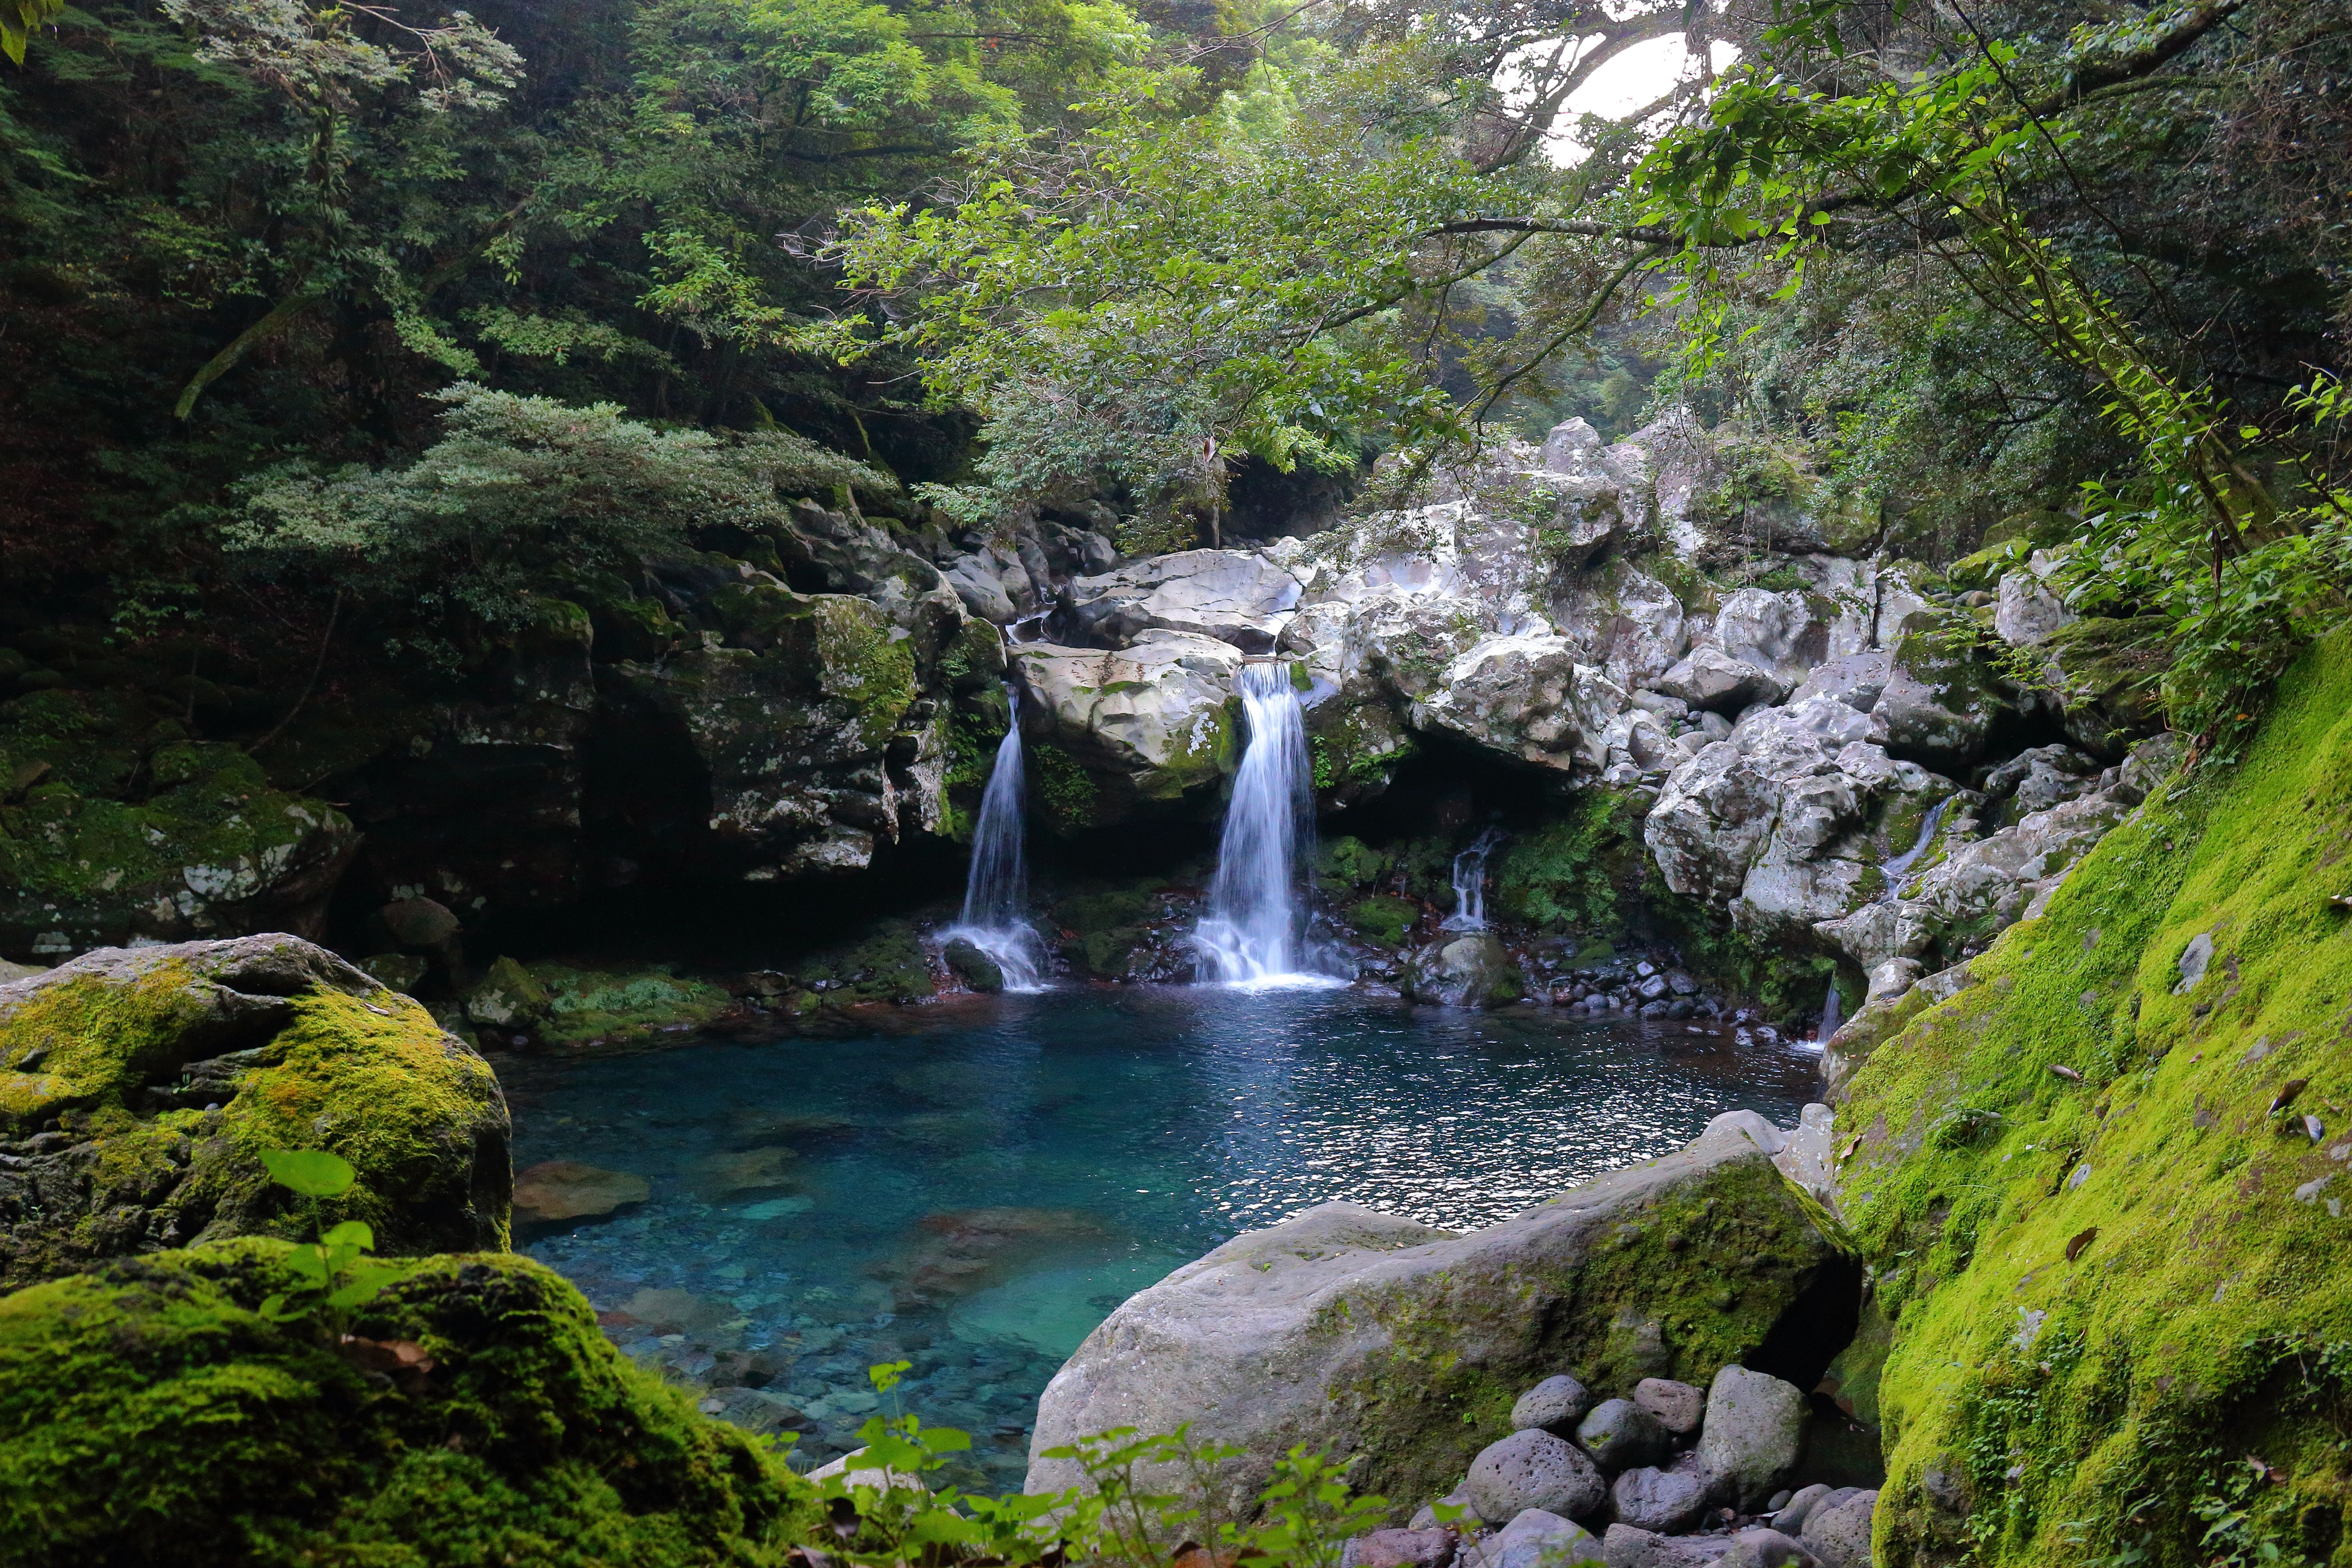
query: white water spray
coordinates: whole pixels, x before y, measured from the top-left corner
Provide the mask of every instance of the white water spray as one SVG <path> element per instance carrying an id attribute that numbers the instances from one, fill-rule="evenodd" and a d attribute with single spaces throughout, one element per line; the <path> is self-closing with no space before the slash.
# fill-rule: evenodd
<path id="1" fill-rule="evenodd" d="M 960 921 L 942 933 L 945 941 L 966 940 L 993 959 L 1003 972 L 1007 991 L 1031 992 L 1042 989 L 1043 943 L 1028 921 L 1024 845 L 1024 770 L 1019 722 L 1017 689 L 1006 687 L 1011 724 L 997 751 L 975 830 L 965 897 Z"/>
<path id="2" fill-rule="evenodd" d="M 1255 660 L 1244 664 L 1236 682 L 1247 720 L 1248 736 L 1222 834 L 1218 866 L 1205 913 L 1193 936 L 1205 978 L 1234 985 L 1259 986 L 1345 984 L 1319 971 L 1307 952 L 1307 870 L 1315 845 L 1311 773 L 1302 711 L 1286 661 Z"/>
<path id="3" fill-rule="evenodd" d="M 1455 898 L 1454 911 L 1444 920 L 1441 929 L 1455 931 L 1483 931 L 1486 924 L 1484 915 L 1484 896 L 1486 868 L 1491 852 L 1500 841 L 1500 831 L 1489 827 L 1454 858 L 1451 879 Z"/>

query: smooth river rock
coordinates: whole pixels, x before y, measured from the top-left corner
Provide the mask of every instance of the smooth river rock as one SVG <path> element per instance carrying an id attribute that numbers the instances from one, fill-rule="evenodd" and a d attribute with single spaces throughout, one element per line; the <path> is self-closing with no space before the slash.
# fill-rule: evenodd
<path id="1" fill-rule="evenodd" d="M 1587 1385 L 1630 1387 L 1646 1375 L 1698 1383 L 1725 1366 L 1765 1361 L 1810 1386 L 1849 1334 L 1859 1307 L 1859 1271 L 1750 1131 L 1753 1113 L 1728 1113 L 1684 1151 L 1604 1176 L 1483 1230 L 1459 1236 L 1340 1202 L 1318 1205 L 1270 1229 L 1243 1235 L 1129 1300 L 1097 1327 L 1045 1391 L 1033 1439 L 1028 1490 L 1056 1491 L 1083 1479 L 1072 1462 L 1045 1458 L 1045 1451 L 1119 1426 L 1162 1433 L 1189 1423 L 1195 1438 L 1241 1447 L 1228 1479 L 1249 1489 L 1263 1486 L 1274 1458 L 1297 1443 L 1354 1462 L 1357 1488 L 1402 1500 L 1446 1493 L 1485 1446 L 1508 1435 L 1516 1396 L 1565 1367 Z M 1723 1255 L 1732 1250 L 1748 1262 L 1736 1292 L 1720 1289 Z M 1146 1484 L 1183 1483 L 1174 1473 L 1142 1477 Z"/>
<path id="2" fill-rule="evenodd" d="M 1566 1516 L 1545 1510 L 1528 1509 L 1518 1512 L 1494 1536 L 1465 1545 L 1458 1561 L 1462 1568 L 1560 1568 L 1599 1557 L 1601 1548 L 1599 1540 Z"/>

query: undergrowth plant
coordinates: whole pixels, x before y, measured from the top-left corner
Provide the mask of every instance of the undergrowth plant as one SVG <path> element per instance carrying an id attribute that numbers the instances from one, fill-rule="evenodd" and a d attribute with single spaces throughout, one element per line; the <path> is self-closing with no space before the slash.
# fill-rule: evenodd
<path id="1" fill-rule="evenodd" d="M 1107 1568 L 1162 1568 L 1171 1561 L 1279 1568 L 1339 1568 L 1348 1542 L 1385 1524 L 1389 1504 L 1381 1497 L 1356 1494 L 1345 1478 L 1346 1465 L 1297 1446 L 1276 1463 L 1271 1481 L 1253 1497 L 1236 1495 L 1223 1472 L 1243 1449 L 1194 1440 L 1187 1428 L 1156 1436 L 1121 1427 L 1045 1452 L 1045 1458 L 1076 1461 L 1086 1479 L 1062 1492 L 992 1496 L 929 1484 L 951 1456 L 970 1449 L 970 1436 L 894 1410 L 870 1417 L 858 1434 L 863 1446 L 848 1468 L 819 1483 L 835 1539 L 826 1554 L 858 1568 L 898 1568 L 908 1563 L 1052 1564 L 1083 1562 Z M 869 1368 L 877 1393 L 893 1397 L 908 1362 Z M 1464 1510 L 1443 1504 L 1441 1521 L 1458 1519 Z"/>
<path id="2" fill-rule="evenodd" d="M 345 1220 L 315 1236 L 311 1242 L 297 1246 L 286 1258 L 287 1289 L 268 1296 L 259 1306 L 260 1316 L 278 1323 L 315 1317 L 330 1332 L 340 1336 L 345 1331 L 349 1311 L 372 1299 L 401 1271 L 396 1266 L 372 1257 L 375 1241 L 372 1227 L 362 1221 Z M 265 1151 L 259 1154 L 274 1183 L 314 1202 L 341 1195 L 354 1184 L 357 1173 L 348 1162 L 328 1151 Z"/>

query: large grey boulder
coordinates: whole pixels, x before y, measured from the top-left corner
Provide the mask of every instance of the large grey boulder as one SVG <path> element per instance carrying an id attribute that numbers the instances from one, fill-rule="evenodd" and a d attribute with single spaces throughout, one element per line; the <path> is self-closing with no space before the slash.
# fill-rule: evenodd
<path id="1" fill-rule="evenodd" d="M 1829 628 L 1806 595 L 1797 591 L 1776 592 L 1749 586 L 1726 597 L 1717 611 L 1710 640 L 1729 658 L 1765 671 L 1792 687 L 1829 656 Z"/>
<path id="2" fill-rule="evenodd" d="M 1609 1174 L 1478 1232 L 1457 1236 L 1345 1204 L 1323 1204 L 1269 1229 L 1241 1236 L 1124 1302 L 1089 1336 L 1040 1399 L 1028 1488 L 1056 1491 L 1083 1479 L 1072 1463 L 1044 1458 L 1046 1450 L 1118 1426 L 1161 1433 L 1189 1423 L 1194 1436 L 1243 1448 L 1231 1479 L 1250 1489 L 1265 1483 L 1273 1458 L 1297 1443 L 1354 1462 L 1358 1487 L 1399 1500 L 1437 1496 L 1450 1488 L 1481 1447 L 1507 1433 L 1517 1394 L 1565 1367 L 1587 1385 L 1629 1387 L 1643 1375 L 1704 1382 L 1721 1366 L 1755 1360 L 1767 1343 L 1790 1347 L 1778 1369 L 1811 1381 L 1834 1352 L 1836 1319 L 1858 1301 L 1859 1269 L 1778 1170 L 1752 1131 L 1761 1118 L 1733 1112 L 1680 1152 Z M 1753 1261 L 1725 1289 L 1718 1247 Z M 1685 1303 L 1669 1321 L 1653 1304 L 1671 1295 Z"/>
<path id="3" fill-rule="evenodd" d="M 1598 667 L 1612 682 L 1625 688 L 1652 684 L 1682 658 L 1690 643 L 1684 608 L 1671 587 L 1621 560 L 1588 575 L 1574 578 L 1554 595 L 1548 608 L 1551 621 L 1581 649 L 1584 661 Z"/>
<path id="4" fill-rule="evenodd" d="M 1840 919 L 1875 898 L 1885 886 L 1885 863 L 1915 845 L 1929 811 L 1959 786 L 1867 742 L 1867 717 L 1832 698 L 1747 715 L 1728 740 L 1710 744 L 1670 775 L 1645 823 L 1645 839 L 1669 889 L 1729 907 L 1736 923 L 1772 937 L 1808 939 L 1818 922 Z"/>
<path id="5" fill-rule="evenodd" d="M 1710 1489 L 1705 1478 L 1690 1471 L 1646 1467 L 1628 1470 L 1617 1477 L 1611 1489 L 1612 1511 L 1618 1521 L 1639 1529 L 1672 1534 L 1687 1531 L 1697 1524 L 1710 1505 Z"/>
<path id="6" fill-rule="evenodd" d="M 1758 702 L 1777 702 L 1786 689 L 1777 678 L 1712 646 L 1703 644 L 1647 684 L 1651 689 L 1682 700 L 1692 709 L 1735 716 Z"/>
<path id="7" fill-rule="evenodd" d="M 1545 1431 L 1532 1429 L 1517 1431 L 1483 1449 L 1470 1464 L 1465 1487 L 1476 1515 L 1491 1523 L 1512 1520 L 1530 1510 L 1567 1518 L 1594 1514 L 1608 1496 L 1607 1484 L 1591 1458 L 1575 1446 Z"/>
<path id="8" fill-rule="evenodd" d="M 1126 649 L 1112 651 L 1044 644 L 1014 645 L 1011 659 L 1032 700 L 1024 706 L 1026 721 L 1110 786 L 1095 822 L 1114 820 L 1139 801 L 1168 802 L 1217 779 L 1232 765 L 1237 738 L 1228 707 L 1244 655 L 1230 643 L 1198 635 L 1157 630 L 1141 633 Z"/>
<path id="9" fill-rule="evenodd" d="M 1258 551 L 1192 550 L 1147 559 L 1100 575 L 1072 578 L 1062 594 L 1061 616 L 1086 640 L 1110 647 L 1127 647 L 1144 632 L 1157 630 L 1210 637 L 1253 654 L 1271 652 L 1304 591 L 1296 574 Z"/>
<path id="10" fill-rule="evenodd" d="M 1525 634 L 1485 638 L 1447 664 L 1434 689 L 1412 706 L 1412 720 L 1417 728 L 1443 730 L 1515 760 L 1568 771 L 1580 765 L 1596 771 L 1607 762 L 1606 727 L 1628 704 L 1623 689 L 1593 667 L 1579 662 L 1579 647 L 1558 635 Z"/>
<path id="11" fill-rule="evenodd" d="M 1993 627 L 2004 640 L 2017 646 L 2033 646 L 2044 642 L 2055 632 L 2079 618 L 2047 585 L 2059 563 L 2046 552 L 2035 551 L 2025 569 L 2004 574 L 2000 582 Z"/>
<path id="12" fill-rule="evenodd" d="M 320 1225 L 364 1218 L 385 1255 L 506 1249 L 511 1192 L 509 1113 L 495 1075 L 482 1058 L 417 1005 L 324 949 L 289 934 L 268 933 L 223 941 L 100 949 L 0 987 L 0 1292 L 90 1268 L 104 1261 L 244 1235 L 309 1238 Z M 346 1195 L 314 1204 L 269 1181 L 257 1152 L 274 1148 L 322 1148 L 350 1160 L 357 1180 Z"/>
<path id="13" fill-rule="evenodd" d="M 1736 1365 L 1720 1368 L 1712 1383 L 1697 1451 L 1700 1468 L 1744 1510 L 1754 1508 L 1781 1486 L 1801 1458 L 1808 1413 L 1804 1392 L 1786 1380 Z"/>

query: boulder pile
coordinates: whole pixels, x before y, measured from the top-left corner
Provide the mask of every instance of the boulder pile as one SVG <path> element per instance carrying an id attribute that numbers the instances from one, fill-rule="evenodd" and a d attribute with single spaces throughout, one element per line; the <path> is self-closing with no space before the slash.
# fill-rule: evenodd
<path id="1" fill-rule="evenodd" d="M 1458 1489 L 1420 1509 L 1404 1529 L 1377 1531 L 1349 1543 L 1343 1568 L 1520 1568 L 1596 1560 L 1612 1568 L 1868 1568 L 1874 1489 L 1805 1483 L 1809 1408 L 1804 1392 L 1771 1374 L 1727 1364 L 1706 1389 L 1667 1379 L 1643 1378 L 1622 1394 L 1601 1400 L 1571 1373 L 1549 1376 L 1521 1395 L 1511 1411 L 1512 1434 L 1480 1450 Z"/>

